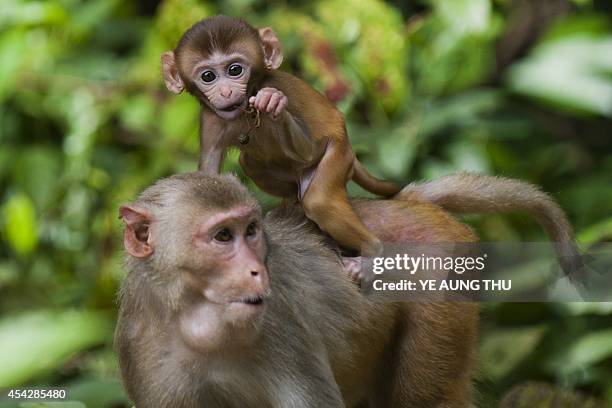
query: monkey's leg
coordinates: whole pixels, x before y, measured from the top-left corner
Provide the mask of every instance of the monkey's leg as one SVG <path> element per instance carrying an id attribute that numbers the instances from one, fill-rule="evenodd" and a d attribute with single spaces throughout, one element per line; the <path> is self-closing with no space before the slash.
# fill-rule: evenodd
<path id="1" fill-rule="evenodd" d="M 309 186 L 300 190 L 304 191 L 303 206 L 307 217 L 314 221 L 324 231 L 328 233 L 341 245 L 360 252 L 365 256 L 376 256 L 382 252 L 382 242 L 368 230 L 357 215 L 349 202 L 346 187 L 352 168 L 354 156 L 350 148 L 331 141 L 318 165 L 314 176 Z"/>
<path id="2" fill-rule="evenodd" d="M 404 309 L 406 322 L 390 356 L 392 369 L 380 385 L 381 390 L 375 393 L 381 400 L 373 400 L 371 406 L 397 407 L 444 408 L 467 408 L 472 406 L 472 377 L 474 373 L 477 332 L 478 305 L 469 303 L 447 303 L 408 303 Z"/>
<path id="3" fill-rule="evenodd" d="M 198 166 L 198 170 L 211 174 L 219 174 L 223 158 L 224 152 L 227 146 L 223 139 L 224 131 L 224 123 L 215 118 L 205 119 L 204 110 L 200 114 L 200 156 Z"/>

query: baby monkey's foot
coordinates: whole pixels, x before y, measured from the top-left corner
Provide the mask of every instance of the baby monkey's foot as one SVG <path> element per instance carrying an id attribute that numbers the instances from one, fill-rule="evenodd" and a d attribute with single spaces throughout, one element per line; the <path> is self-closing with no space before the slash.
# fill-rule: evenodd
<path id="1" fill-rule="evenodd" d="M 285 94 L 276 88 L 266 87 L 259 90 L 256 95 L 249 98 L 249 103 L 259 111 L 264 112 L 269 114 L 273 120 L 277 120 L 287 105 L 288 100 Z"/>
<path id="2" fill-rule="evenodd" d="M 349 275 L 351 279 L 357 283 L 360 283 L 364 277 L 362 273 L 362 257 L 346 257 L 344 256 L 341 258 L 344 269 Z"/>

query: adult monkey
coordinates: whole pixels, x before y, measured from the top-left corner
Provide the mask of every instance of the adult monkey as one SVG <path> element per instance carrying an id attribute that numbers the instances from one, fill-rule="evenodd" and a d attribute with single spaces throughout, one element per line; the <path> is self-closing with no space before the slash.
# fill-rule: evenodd
<path id="1" fill-rule="evenodd" d="M 360 295 L 356 286 L 349 280 L 328 241 L 296 208 L 272 212 L 262 221 L 260 210 L 252 195 L 233 177 L 190 173 L 162 180 L 142 193 L 136 202 L 119 210 L 126 225 L 124 235 L 128 273 L 120 293 L 120 309 L 115 341 L 124 383 L 129 396 L 139 408 L 327 407 L 470 407 L 478 317 L 476 304 L 438 303 L 375 303 Z M 356 212 L 383 241 L 459 242 L 476 240 L 472 231 L 433 205 L 407 199 L 403 201 L 353 201 Z"/>
<path id="2" fill-rule="evenodd" d="M 369 256 L 378 255 L 382 249 L 381 241 L 364 226 L 349 202 L 345 185 L 351 178 L 370 192 L 387 197 L 396 194 L 400 189 L 392 183 L 379 180 L 370 175 L 354 155 L 348 140 L 343 116 L 329 100 L 299 78 L 278 70 L 283 58 L 280 42 L 270 27 L 258 31 L 243 20 L 226 16 L 214 16 L 200 21 L 185 32 L 174 51 L 165 52 L 161 59 L 165 83 L 169 90 L 177 94 L 186 90 L 198 99 L 202 106 L 200 135 L 201 143 L 200 170 L 218 174 L 224 153 L 228 147 L 235 146 L 241 150 L 240 163 L 246 174 L 263 190 L 273 195 L 288 198 L 299 198 L 307 216 L 343 246 Z M 255 115 L 248 113 L 251 104 Z"/>

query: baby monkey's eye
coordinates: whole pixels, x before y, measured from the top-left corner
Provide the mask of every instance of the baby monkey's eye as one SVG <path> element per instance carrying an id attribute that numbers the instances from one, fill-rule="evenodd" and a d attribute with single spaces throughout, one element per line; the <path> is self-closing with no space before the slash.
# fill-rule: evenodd
<path id="1" fill-rule="evenodd" d="M 257 233 L 257 229 L 258 225 L 257 222 L 252 222 L 247 226 L 246 233 L 247 236 L 253 236 Z"/>
<path id="2" fill-rule="evenodd" d="M 209 70 L 205 71 L 201 74 L 201 77 L 204 82 L 209 83 L 215 80 L 216 78 L 216 76 L 214 72 Z"/>
<path id="3" fill-rule="evenodd" d="M 228 70 L 228 74 L 231 76 L 239 76 L 243 71 L 243 67 L 238 64 L 233 64 L 229 66 Z"/>
<path id="4" fill-rule="evenodd" d="M 232 234 L 228 228 L 224 228 L 218 232 L 217 233 L 214 238 L 216 241 L 223 242 L 227 242 L 231 241 L 233 237 Z"/>

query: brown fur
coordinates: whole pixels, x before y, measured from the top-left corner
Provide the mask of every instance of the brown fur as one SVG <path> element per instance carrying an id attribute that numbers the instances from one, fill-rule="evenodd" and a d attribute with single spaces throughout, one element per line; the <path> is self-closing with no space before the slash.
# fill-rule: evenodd
<path id="1" fill-rule="evenodd" d="M 179 265 L 192 260 L 184 259 L 189 253 L 185 239 L 204 214 L 216 214 L 200 193 L 208 190 L 222 202 L 224 197 L 244 198 L 244 203 L 251 205 L 253 200 L 236 180 L 227 176 L 208 177 L 198 172 L 165 179 L 147 190 L 133 206 L 147 209 L 152 213 L 151 230 L 162 231 L 151 243 L 156 248 L 157 260 L 128 257 L 128 273 L 120 293 L 120 311 L 115 340 L 123 380 L 129 395 L 139 407 L 181 408 L 198 407 L 366 407 L 469 407 L 471 402 L 478 319 L 477 305 L 453 303 L 379 303 L 368 300 L 347 277 L 334 249 L 297 206 L 276 210 L 266 216 L 264 224 L 268 249 L 266 261 L 270 279 L 271 293 L 260 325 L 254 325 L 242 335 L 228 338 L 225 345 L 205 351 L 194 350 L 183 343 L 175 322 L 192 306 L 205 300 L 187 294 Z M 472 231 L 432 205 L 413 201 L 361 201 L 354 202 L 355 209 L 372 231 L 386 240 L 436 242 L 476 240 Z M 239 347 L 233 346 L 236 338 L 245 339 Z"/>

